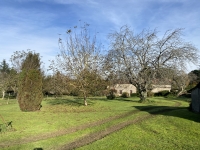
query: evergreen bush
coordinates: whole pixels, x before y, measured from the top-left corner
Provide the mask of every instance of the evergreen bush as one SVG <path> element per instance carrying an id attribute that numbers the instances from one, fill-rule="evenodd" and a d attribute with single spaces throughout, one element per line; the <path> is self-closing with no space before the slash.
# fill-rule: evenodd
<path id="1" fill-rule="evenodd" d="M 21 65 L 21 72 L 19 73 L 18 84 L 18 93 L 17 97 L 20 109 L 23 111 L 35 111 L 40 109 L 41 107 L 41 103 L 43 98 L 42 87 L 42 75 L 40 67 L 41 63 L 40 61 L 40 57 L 38 53 L 35 53 L 31 51 L 28 51 L 28 53 L 25 52 L 21 52 L 23 53 L 18 52 L 16 57 L 19 57 L 20 59 L 24 58 Z"/>
<path id="2" fill-rule="evenodd" d="M 20 108 L 23 111 L 35 111 L 40 109 L 41 107 L 41 103 L 43 98 L 42 87 L 42 76 L 40 71 L 35 69 L 30 69 L 28 70 L 22 70 L 19 77 L 19 84 L 18 93 L 17 97 Z"/>

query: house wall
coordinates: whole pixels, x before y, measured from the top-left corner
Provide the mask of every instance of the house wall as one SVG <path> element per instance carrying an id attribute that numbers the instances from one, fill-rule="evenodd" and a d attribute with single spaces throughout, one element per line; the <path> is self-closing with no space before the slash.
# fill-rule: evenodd
<path id="1" fill-rule="evenodd" d="M 134 93 L 136 93 L 136 87 L 134 85 L 130 84 L 116 84 L 114 87 L 117 92 L 117 94 L 116 92 L 117 96 L 121 96 L 122 94 L 122 93 L 126 92 L 129 93 L 130 96 L 131 92 Z"/>
<path id="2" fill-rule="evenodd" d="M 192 107 L 193 111 L 198 112 L 200 112 L 200 89 L 198 88 L 197 88 L 193 90 L 191 94 L 192 102 Z"/>
<path id="3" fill-rule="evenodd" d="M 171 89 L 171 85 L 153 85 L 153 89 L 150 91 L 153 93 L 157 93 L 161 91 L 169 91 L 169 93 Z"/>
<path id="4" fill-rule="evenodd" d="M 132 91 L 132 93 L 136 93 L 136 91 L 137 91 L 135 86 L 131 84 L 117 84 L 114 86 L 112 87 L 117 91 L 116 95 L 119 96 L 123 95 L 121 94 L 125 92 L 129 93 L 130 96 L 131 92 L 129 91 Z M 166 91 L 166 90 L 170 92 L 171 88 L 171 85 L 153 85 L 153 90 L 152 88 L 151 92 L 156 93 L 162 91 Z"/>

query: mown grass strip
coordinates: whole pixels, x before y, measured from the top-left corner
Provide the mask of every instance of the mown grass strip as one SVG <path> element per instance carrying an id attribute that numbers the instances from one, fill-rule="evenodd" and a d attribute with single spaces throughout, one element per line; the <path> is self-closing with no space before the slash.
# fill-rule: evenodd
<path id="1" fill-rule="evenodd" d="M 48 149 L 50 147 L 54 147 L 54 143 L 53 145 L 52 143 L 49 145 L 45 147 L 46 143 L 48 143 L 48 141 L 57 141 L 57 139 L 61 139 L 62 137 L 66 138 L 66 137 L 70 139 L 68 143 L 74 139 L 75 139 L 88 135 L 88 133 L 100 131 L 110 128 L 112 126 L 125 122 L 129 119 L 131 120 L 135 119 L 134 117 L 138 116 L 141 114 L 135 115 L 132 114 L 136 114 L 139 112 L 144 111 L 144 113 L 150 113 L 155 110 L 159 109 L 163 109 L 163 107 L 169 107 L 167 106 L 161 106 L 157 105 L 157 106 L 142 105 L 138 105 L 138 103 L 137 103 L 130 107 L 130 104 L 133 105 L 132 103 L 128 103 L 123 103 L 119 101 L 112 101 L 112 104 L 115 104 L 117 106 L 121 106 L 116 108 L 114 107 L 114 109 L 108 109 L 115 112 L 116 110 L 120 112 L 119 114 L 108 118 L 97 121 L 95 121 L 74 127 L 68 127 L 65 129 L 60 129 L 59 131 L 54 131 L 56 132 L 38 134 L 35 136 L 31 136 L 24 138 L 17 138 L 20 140 L 11 140 L 2 142 L 6 148 L 5 143 L 7 143 L 7 146 L 13 147 L 26 147 L 29 145 L 33 145 L 37 143 L 44 143 L 44 147 Z M 128 106 L 126 109 L 127 110 L 126 113 L 121 113 L 122 108 L 124 108 L 124 105 L 120 104 L 125 104 L 125 106 Z M 73 135 L 72 133 L 79 133 L 76 138 L 70 138 L 74 136 Z M 56 145 L 62 145 L 65 143 L 64 140 L 60 140 L 64 142 L 57 142 L 61 144 L 55 144 Z M 135 108 L 133 109 L 138 109 L 137 108 L 136 106 L 141 107 L 137 110 L 132 110 L 134 106 Z M 173 106 L 177 105 L 177 103 L 176 102 Z M 106 106 L 107 104 L 101 103 Z M 173 105 L 174 103 L 176 101 L 173 101 Z M 161 104 L 163 105 L 162 101 Z M 35 112 L 34 115 L 36 115 Z M 93 106 L 94 107 L 97 105 Z M 109 103 L 112 106 L 111 104 Z"/>
<path id="2" fill-rule="evenodd" d="M 61 130 L 54 132 L 45 134 L 41 134 L 36 136 L 27 137 L 22 139 L 16 140 L 11 141 L 3 142 L 0 143 L 0 147 L 3 148 L 10 146 L 18 145 L 20 144 L 24 144 L 32 142 L 34 142 L 47 139 L 56 137 L 61 136 L 67 134 L 69 134 L 80 131 L 81 130 L 85 130 L 85 129 L 94 127 L 99 126 L 106 123 L 123 118 L 127 117 L 140 112 L 141 111 L 149 111 L 154 109 L 158 107 L 148 106 L 140 110 L 136 110 L 130 111 L 126 113 L 124 113 L 120 115 L 113 116 L 99 121 L 94 122 L 87 124 L 74 127 L 62 130 Z"/>
<path id="3" fill-rule="evenodd" d="M 120 123 L 119 123 L 108 128 L 104 130 L 96 132 L 90 134 L 80 138 L 68 144 L 62 146 L 56 149 L 61 150 L 69 150 L 77 148 L 91 143 L 101 139 L 110 134 L 114 132 L 122 129 L 132 124 L 139 123 L 145 120 L 149 119 L 153 117 L 157 114 L 162 113 L 176 109 L 177 108 L 171 109 L 173 108 L 163 108 L 165 109 L 161 109 L 154 111 L 152 111 L 152 114 L 142 116 L 138 117 L 137 118 L 133 120 Z M 181 103 L 177 104 L 175 105 L 177 106 L 181 104 Z"/>

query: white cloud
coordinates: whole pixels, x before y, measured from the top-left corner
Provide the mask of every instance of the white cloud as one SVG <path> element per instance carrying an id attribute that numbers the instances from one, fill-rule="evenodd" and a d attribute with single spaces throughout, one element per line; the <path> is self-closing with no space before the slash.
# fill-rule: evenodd
<path id="1" fill-rule="evenodd" d="M 94 5 L 99 4 L 94 0 L 51 0 L 49 1 L 54 2 L 60 4 L 78 4 L 82 5 L 82 4 L 86 5 L 84 4 Z M 46 1 L 44 0 L 43 0 L 44 2 Z"/>
<path id="2" fill-rule="evenodd" d="M 48 60 L 55 56 L 57 56 L 56 55 L 58 51 L 58 44 L 57 46 L 58 37 L 57 35 L 53 35 L 48 37 L 47 35 L 31 35 L 27 34 L 19 35 L 15 33 L 9 33 L 7 32 L 8 35 L 3 38 L 5 39 L 0 39 L 0 41 L 4 41 L 0 44 L 0 52 L 1 50 L 0 60 L 5 59 L 7 59 L 8 60 L 15 51 L 27 50 L 28 49 L 34 50 L 39 53 L 43 58 L 44 63 L 45 61 L 48 66 Z"/>
<path id="3" fill-rule="evenodd" d="M 200 9 L 199 11 L 200 2 L 193 0 L 189 1 L 185 0 L 179 1 L 181 0 L 128 0 L 124 1 L 118 0 L 110 0 L 112 1 L 104 0 L 99 1 L 93 0 L 15 0 L 16 4 L 10 0 L 4 1 L 5 2 L 10 1 L 12 5 L 0 6 L 0 61 L 4 58 L 9 58 L 13 51 L 31 49 L 41 52 L 41 55 L 45 61 L 55 56 L 55 54 L 58 49 L 57 43 L 58 33 L 63 33 L 71 26 L 77 25 L 79 19 L 90 24 L 91 24 L 92 31 L 99 32 L 100 40 L 108 45 L 107 34 L 113 31 L 118 30 L 121 26 L 126 25 L 130 26 L 134 30 L 139 33 L 143 28 L 151 29 L 158 28 L 159 31 L 163 32 L 169 29 L 184 28 L 185 40 L 190 41 L 200 49 L 199 39 L 200 41 L 200 26 L 199 28 L 200 20 L 199 18 L 200 14 Z M 29 7 L 24 7 L 25 4 Z M 44 7 L 37 7 L 42 5 Z M 29 2 L 34 2 L 29 4 Z"/>

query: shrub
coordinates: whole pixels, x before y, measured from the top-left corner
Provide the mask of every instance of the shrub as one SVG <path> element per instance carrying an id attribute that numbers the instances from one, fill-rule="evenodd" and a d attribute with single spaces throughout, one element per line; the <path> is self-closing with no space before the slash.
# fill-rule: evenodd
<path id="1" fill-rule="evenodd" d="M 115 94 L 111 94 L 113 95 L 109 95 L 105 96 L 108 97 L 106 98 L 112 100 L 116 98 Z"/>
<path id="2" fill-rule="evenodd" d="M 147 92 L 147 96 L 150 97 L 154 97 L 154 93 L 152 92 Z"/>
<path id="3" fill-rule="evenodd" d="M 108 94 L 107 97 L 106 95 L 107 99 L 111 99 L 111 100 L 116 98 L 116 94 L 115 96 L 116 90 L 114 89 L 110 89 Z"/>
<path id="4" fill-rule="evenodd" d="M 138 97 L 138 93 L 133 93 L 129 96 L 132 97 Z"/>
<path id="5" fill-rule="evenodd" d="M 170 93 L 170 95 L 177 96 L 178 92 L 178 90 L 171 90 Z"/>
<path id="6" fill-rule="evenodd" d="M 130 97 L 129 96 L 129 93 L 125 92 L 123 92 L 121 96 L 121 97 L 126 98 Z"/>
<path id="7" fill-rule="evenodd" d="M 11 59 L 12 62 L 14 62 L 14 65 L 17 61 L 17 66 L 19 65 L 18 63 L 20 62 L 20 72 L 18 76 L 18 90 L 17 97 L 20 109 L 23 111 L 35 111 L 40 109 L 41 107 L 41 103 L 43 98 L 42 87 L 42 74 L 40 66 L 41 64 L 39 53 L 36 53 L 32 51 L 28 50 L 28 52 L 23 51 L 21 52 L 19 51 L 15 52 Z"/>
<path id="8" fill-rule="evenodd" d="M 41 107 L 41 103 L 43 98 L 42 87 L 42 76 L 39 70 L 33 69 L 29 69 L 31 70 L 24 70 L 20 73 L 19 80 L 18 94 L 17 97 L 20 108 L 23 111 L 35 111 L 40 109 Z"/>
<path id="9" fill-rule="evenodd" d="M 80 96 L 81 95 L 79 90 L 75 89 L 73 89 L 70 93 L 71 96 Z"/>
<path id="10" fill-rule="evenodd" d="M 166 90 L 162 91 L 161 91 L 157 93 L 154 93 L 154 96 L 167 96 L 170 92 Z"/>
<path id="11" fill-rule="evenodd" d="M 185 93 L 179 96 L 182 96 L 180 97 L 191 98 L 191 93 Z"/>

